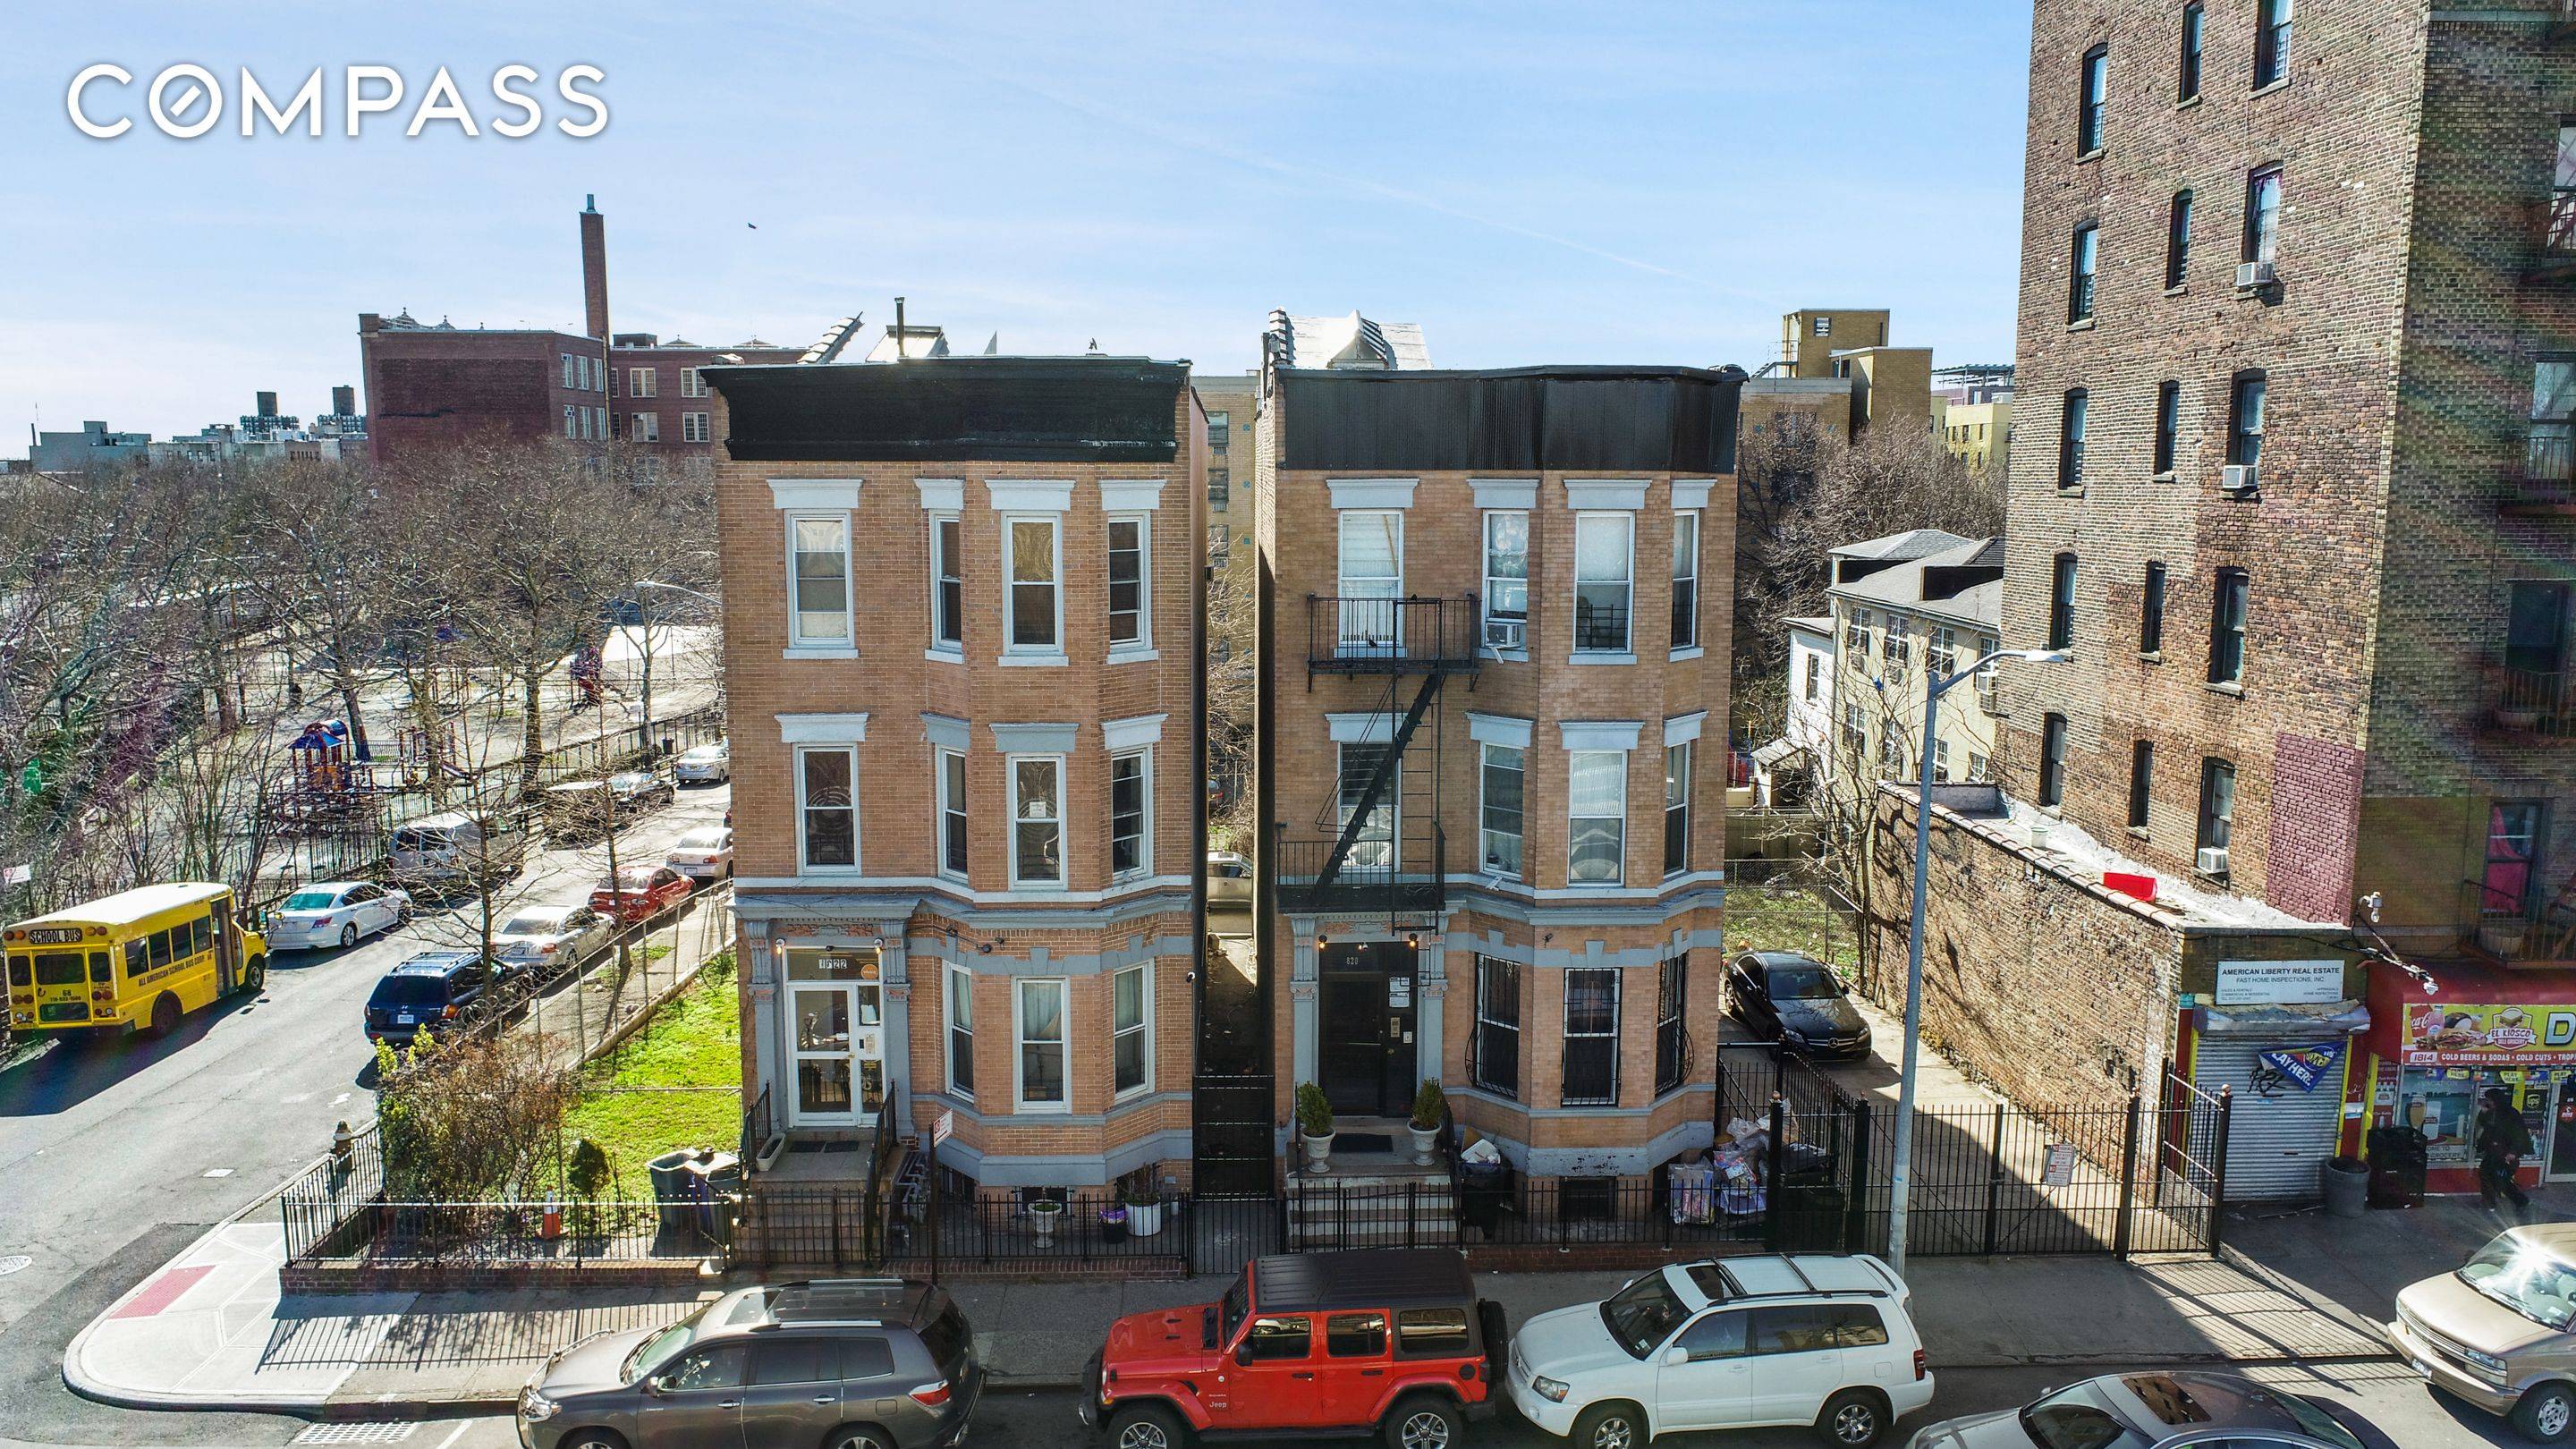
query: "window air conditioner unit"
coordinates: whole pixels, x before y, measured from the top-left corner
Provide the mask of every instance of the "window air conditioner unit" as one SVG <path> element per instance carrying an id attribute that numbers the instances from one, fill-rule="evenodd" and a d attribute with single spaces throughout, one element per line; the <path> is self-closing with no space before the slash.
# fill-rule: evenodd
<path id="1" fill-rule="evenodd" d="M 2222 470 L 2222 490 L 2235 494 L 2245 494 L 2255 492 L 2259 485 L 2259 464 L 2226 464 Z"/>
<path id="2" fill-rule="evenodd" d="M 1525 648 L 1526 621 L 1521 619 L 1488 618 L 1484 624 L 1484 642 L 1486 647 L 1498 651 L 1513 651 Z"/>
<path id="3" fill-rule="evenodd" d="M 2202 874 L 2212 876 L 2225 876 L 2229 869 L 2229 852 L 2226 848 L 2214 847 L 2201 847 L 2196 852 L 2196 868 Z"/>
<path id="4" fill-rule="evenodd" d="M 2235 285 L 2240 290 L 2251 290 L 2275 285 L 2278 280 L 2276 266 L 2272 261 L 2253 261 L 2240 264 L 2235 273 Z"/>

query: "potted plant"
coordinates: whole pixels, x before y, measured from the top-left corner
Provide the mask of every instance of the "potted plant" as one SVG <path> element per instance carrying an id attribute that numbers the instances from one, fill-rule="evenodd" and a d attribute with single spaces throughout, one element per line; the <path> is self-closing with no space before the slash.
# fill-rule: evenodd
<path id="1" fill-rule="evenodd" d="M 1334 1134 L 1334 1115 L 1332 1107 L 1319 1085 L 1310 1081 L 1299 1085 L 1295 1097 L 1295 1116 L 1309 1171 L 1320 1174 L 1329 1172 L 1329 1156 Z"/>
<path id="2" fill-rule="evenodd" d="M 1099 1210 L 1098 1217 L 1103 1243 L 1123 1242 L 1130 1234 L 1130 1213 L 1124 1202 L 1123 1193 L 1112 1199 Z"/>
<path id="3" fill-rule="evenodd" d="M 1405 1129 L 1413 1134 L 1413 1166 L 1426 1167 L 1431 1166 L 1431 1149 L 1440 1144 L 1440 1114 L 1448 1107 L 1448 1097 L 1441 1092 L 1439 1083 L 1425 1077 L 1420 1088 L 1413 1095 L 1413 1119 L 1405 1124 Z"/>
<path id="4" fill-rule="evenodd" d="M 1026 1212 L 1037 1242 L 1042 1246 L 1050 1246 L 1065 1210 L 1064 1204 L 1055 1200 L 1042 1198 L 1028 1204 Z"/>
<path id="5" fill-rule="evenodd" d="M 1132 1182 L 1121 1186 L 1118 1196 L 1124 1209 L 1128 1235 L 1137 1238 L 1151 1238 L 1162 1229 L 1162 1204 L 1150 1189 Z"/>

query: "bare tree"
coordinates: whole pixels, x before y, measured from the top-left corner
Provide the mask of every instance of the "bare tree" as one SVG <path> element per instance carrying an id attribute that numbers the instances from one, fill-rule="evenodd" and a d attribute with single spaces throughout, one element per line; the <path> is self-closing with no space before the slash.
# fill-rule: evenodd
<path id="1" fill-rule="evenodd" d="M 1212 846 L 1250 852 L 1254 843 L 1256 802 L 1251 786 L 1254 774 L 1254 724 L 1256 693 L 1256 611 L 1251 571 L 1220 567 L 1212 571 L 1206 599 L 1207 661 L 1207 748 L 1209 777 L 1222 782 L 1226 795 L 1209 820 Z"/>

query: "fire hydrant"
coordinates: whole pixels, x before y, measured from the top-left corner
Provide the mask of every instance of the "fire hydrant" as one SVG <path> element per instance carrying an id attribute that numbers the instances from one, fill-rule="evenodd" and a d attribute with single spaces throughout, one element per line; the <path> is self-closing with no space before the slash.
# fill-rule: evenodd
<path id="1" fill-rule="evenodd" d="M 561 1213 L 556 1194 L 550 1191 L 545 1202 L 541 1221 L 540 1234 L 542 1239 L 550 1241 L 559 1238 L 562 1232 Z"/>

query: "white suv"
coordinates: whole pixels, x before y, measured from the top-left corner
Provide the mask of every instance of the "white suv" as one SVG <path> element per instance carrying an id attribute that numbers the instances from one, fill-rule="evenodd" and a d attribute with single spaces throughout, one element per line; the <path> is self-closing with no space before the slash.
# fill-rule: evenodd
<path id="1" fill-rule="evenodd" d="M 1635 1449 L 1663 1433 L 1742 1427 L 1810 1424 L 1837 1449 L 1864 1449 L 1878 1440 L 1897 1417 L 1929 1404 L 1935 1385 L 1908 1310 L 1910 1292 L 1882 1260 L 1868 1255 L 1802 1254 L 1748 1257 L 1668 1266 L 1632 1281 L 1610 1299 L 1533 1316 L 1514 1336 L 1509 1367 L 1509 1395 L 1522 1416 L 1553 1435 L 1572 1437 L 1579 1449 Z"/>

